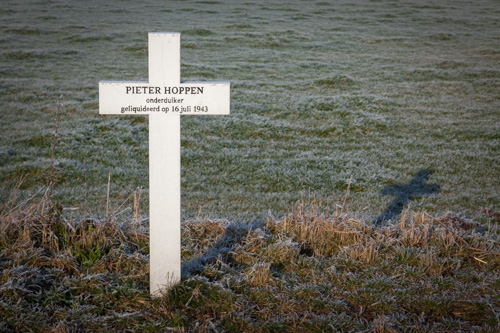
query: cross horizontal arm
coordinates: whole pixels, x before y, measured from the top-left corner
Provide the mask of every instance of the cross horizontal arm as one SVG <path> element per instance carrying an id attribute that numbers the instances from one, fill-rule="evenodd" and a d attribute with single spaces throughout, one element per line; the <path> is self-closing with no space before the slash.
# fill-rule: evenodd
<path id="1" fill-rule="evenodd" d="M 230 82 L 186 82 L 163 86 L 140 82 L 102 81 L 99 84 L 99 114 L 131 114 L 135 115 L 158 114 L 166 115 L 185 114 L 198 114 L 221 115 L 230 113 Z"/>

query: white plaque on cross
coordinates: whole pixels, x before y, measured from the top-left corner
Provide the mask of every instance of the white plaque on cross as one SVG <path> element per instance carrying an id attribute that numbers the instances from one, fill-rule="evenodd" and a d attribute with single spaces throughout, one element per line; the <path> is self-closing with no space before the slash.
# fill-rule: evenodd
<path id="1" fill-rule="evenodd" d="M 181 218 L 180 179 L 180 115 L 215 115 L 230 114 L 230 82 L 180 82 L 180 33 L 149 33 L 149 82 L 99 81 L 99 114 L 149 115 L 149 159 L 150 233 L 150 291 L 152 295 L 157 295 L 179 281 L 181 276 L 181 237 L 180 222 Z"/>

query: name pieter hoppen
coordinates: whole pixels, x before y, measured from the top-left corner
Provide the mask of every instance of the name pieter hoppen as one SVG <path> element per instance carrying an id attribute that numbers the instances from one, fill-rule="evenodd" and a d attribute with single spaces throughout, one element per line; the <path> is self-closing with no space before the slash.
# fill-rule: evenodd
<path id="1" fill-rule="evenodd" d="M 163 94 L 203 94 L 204 87 L 194 86 L 191 87 L 187 86 L 183 86 L 179 87 L 175 86 L 165 86 L 163 90 Z M 125 86 L 126 94 L 162 94 L 162 87 L 152 86 Z"/>

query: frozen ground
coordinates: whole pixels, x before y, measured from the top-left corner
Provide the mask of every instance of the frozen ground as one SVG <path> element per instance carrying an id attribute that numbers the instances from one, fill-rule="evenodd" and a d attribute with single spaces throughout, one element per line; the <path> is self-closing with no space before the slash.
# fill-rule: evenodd
<path id="1" fill-rule="evenodd" d="M 182 118 L 182 199 L 184 219 L 203 216 L 233 220 L 253 220 L 269 213 L 279 215 L 287 211 L 295 201 L 310 194 L 323 201 L 341 202 L 352 177 L 347 204 L 356 215 L 373 220 L 383 215 L 397 218 L 401 205 L 436 215 L 451 211 L 477 218 L 485 206 L 500 210 L 500 100 L 500 7 L 496 1 L 201 1 L 25 1 L 3 0 L 0 6 L 0 181 L 10 185 L 26 174 L 21 195 L 31 194 L 46 185 L 57 103 L 64 103 L 56 155 L 57 180 L 54 199 L 78 214 L 104 214 L 108 173 L 111 173 L 111 205 L 115 210 L 139 186 L 145 189 L 141 202 L 142 214 L 148 216 L 147 118 L 98 115 L 98 80 L 147 80 L 147 32 L 152 31 L 181 31 L 183 80 L 228 80 L 232 82 L 231 116 L 187 117 Z"/>

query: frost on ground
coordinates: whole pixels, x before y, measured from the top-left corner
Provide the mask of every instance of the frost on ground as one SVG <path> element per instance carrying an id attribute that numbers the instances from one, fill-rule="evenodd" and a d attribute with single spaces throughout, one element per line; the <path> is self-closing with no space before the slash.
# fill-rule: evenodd
<path id="1" fill-rule="evenodd" d="M 55 113 L 59 100 L 64 104 L 56 160 L 56 200 L 79 214 L 88 209 L 103 217 L 108 176 L 111 172 L 111 203 L 117 206 L 138 186 L 144 189 L 140 212 L 148 213 L 148 120 L 144 117 L 106 117 L 98 115 L 98 82 L 102 80 L 147 81 L 147 33 L 151 31 L 181 31 L 182 80 L 231 82 L 231 116 L 182 118 L 182 199 L 184 220 L 200 217 L 250 222 L 272 211 L 276 216 L 281 214 L 308 192 L 325 201 L 342 197 L 352 176 L 351 191 L 355 196 L 350 209 L 369 219 L 377 219 L 395 198 L 382 194 L 385 187 L 409 183 L 421 169 L 433 172 L 427 182 L 441 186 L 438 193 L 413 197 L 408 203 L 411 209 L 442 215 L 450 211 L 481 219 L 481 208 L 499 209 L 499 72 L 498 5 L 496 1 L 445 1 L 423 4 L 419 1 L 229 1 L 158 1 L 89 3 L 71 0 L 61 4 L 56 2 L 4 0 L 0 12 L 0 97 L 2 141 L 0 145 L 0 181 L 13 183 L 28 173 L 29 177 L 19 192 L 29 195 L 45 184 Z"/>
<path id="2" fill-rule="evenodd" d="M 419 1 L 196 1 L 109 1 L 92 4 L 74 0 L 61 2 L 3 0 L 0 10 L 0 182 L 17 185 L 17 200 L 11 200 L 6 190 L 0 193 L 0 331 L 8 331 L 209 331 L 492 331 L 499 330 L 499 244 L 497 228 L 500 192 L 499 115 L 499 72 L 498 5 L 496 1 L 445 1 L 423 4 Z M 151 31 L 181 31 L 183 80 L 231 81 L 231 117 L 185 117 L 182 121 L 183 282 L 158 299 L 149 298 L 147 214 L 148 210 L 148 120 L 144 117 L 99 117 L 97 83 L 101 80 L 147 81 L 147 33 Z M 54 163 L 50 160 L 57 104 L 63 104 Z M 339 201 L 349 189 L 350 195 L 338 206 L 299 202 L 309 193 L 323 203 Z M 53 189 L 49 198 L 43 193 L 50 179 Z"/>

